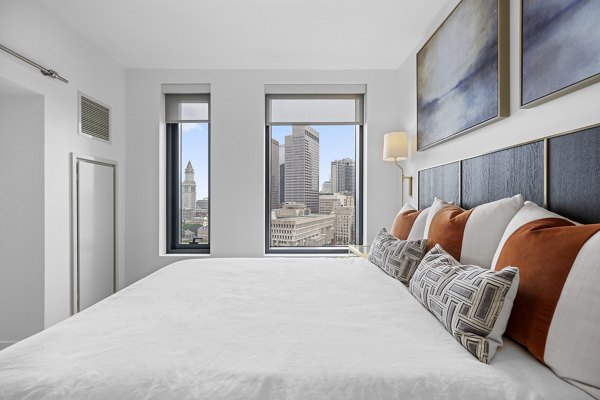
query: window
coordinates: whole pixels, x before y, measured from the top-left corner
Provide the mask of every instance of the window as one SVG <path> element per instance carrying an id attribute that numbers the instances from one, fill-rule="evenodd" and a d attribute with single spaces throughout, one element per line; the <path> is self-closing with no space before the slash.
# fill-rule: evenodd
<path id="1" fill-rule="evenodd" d="M 362 210 L 363 94 L 316 95 L 296 94 L 269 94 L 266 98 L 267 105 L 266 150 L 266 251 L 272 253 L 323 252 L 345 252 L 348 245 L 360 243 Z"/>
<path id="2" fill-rule="evenodd" d="M 209 104 L 209 95 L 183 94 L 165 94 L 166 109 L 167 163 L 167 253 L 208 253 L 210 240 L 210 195 L 210 164 L 209 147 L 210 143 Z"/>

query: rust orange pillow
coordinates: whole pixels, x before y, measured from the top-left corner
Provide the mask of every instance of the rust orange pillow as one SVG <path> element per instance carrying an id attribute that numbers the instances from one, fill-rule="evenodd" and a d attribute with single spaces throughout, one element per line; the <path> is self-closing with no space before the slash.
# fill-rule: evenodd
<path id="1" fill-rule="evenodd" d="M 470 210 L 465 210 L 461 208 L 436 199 L 430 209 L 428 217 L 428 228 L 426 228 L 429 249 L 438 244 L 448 253 L 463 264 L 476 265 L 491 269 L 493 263 L 493 259 L 506 228 L 512 219 L 524 204 L 523 198 L 520 194 L 512 197 L 480 205 Z"/>
<path id="2" fill-rule="evenodd" d="M 457 206 L 449 205 L 437 212 L 430 225 L 428 236 L 428 250 L 434 249 L 435 245 L 439 245 L 449 254 L 457 260 L 461 260 L 462 245 L 466 224 L 473 210 L 465 210 Z"/>
<path id="3" fill-rule="evenodd" d="M 515 266 L 520 269 L 521 281 L 506 332 L 512 339 L 524 345 L 537 358 L 543 363 L 547 337 L 561 293 L 570 271 L 580 250 L 587 240 L 600 230 L 600 224 L 577 226 L 568 220 L 560 218 L 543 218 L 526 223 L 512 233 L 505 243 L 495 266 L 496 271 L 508 266 Z"/>
<path id="4" fill-rule="evenodd" d="M 599 344 L 600 307 L 600 224 L 588 225 L 578 225 L 533 203 L 527 202 L 508 225 L 496 253 L 494 267 L 499 270 L 508 265 L 519 268 L 521 280 L 507 327 L 506 335 L 524 346 L 539 360 L 547 365 L 560 377 L 600 399 L 600 348 Z"/>
<path id="5" fill-rule="evenodd" d="M 417 217 L 421 214 L 421 211 L 412 209 L 412 210 L 403 211 L 399 212 L 394 221 L 391 230 L 391 234 L 398 239 L 403 240 L 407 240 Z"/>

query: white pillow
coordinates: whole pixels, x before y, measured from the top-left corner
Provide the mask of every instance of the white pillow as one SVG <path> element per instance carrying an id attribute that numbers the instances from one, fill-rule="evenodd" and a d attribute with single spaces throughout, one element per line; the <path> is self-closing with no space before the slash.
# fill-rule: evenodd
<path id="1" fill-rule="evenodd" d="M 426 239 L 425 231 L 426 223 L 430 209 L 430 206 L 422 211 L 417 217 L 414 222 L 410 232 L 408 236 L 407 240 L 412 241 Z"/>
<path id="2" fill-rule="evenodd" d="M 453 202 L 447 202 L 443 200 L 436 197 L 430 208 L 426 218 L 423 235 L 423 238 L 427 238 L 428 236 L 430 226 L 433 218 L 439 210 L 449 206 L 453 205 Z"/>
<path id="3" fill-rule="evenodd" d="M 428 248 L 432 248 L 435 244 L 439 244 L 449 253 L 463 264 L 471 264 L 491 268 L 496 251 L 504 233 L 511 220 L 524 204 L 523 196 L 519 195 L 480 205 L 467 211 L 439 199 L 435 200 L 428 214 L 425 230 L 425 234 L 428 241 Z M 448 207 L 452 208 L 440 213 Z M 456 237 L 462 233 L 462 237 Z"/>

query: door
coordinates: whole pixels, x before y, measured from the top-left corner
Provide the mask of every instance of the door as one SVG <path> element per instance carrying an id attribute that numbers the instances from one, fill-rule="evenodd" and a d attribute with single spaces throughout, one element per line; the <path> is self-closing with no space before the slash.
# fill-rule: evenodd
<path id="1" fill-rule="evenodd" d="M 74 311 L 78 312 L 115 293 L 115 165 L 88 159 L 77 158 L 75 167 L 76 171 L 76 220 L 74 280 Z"/>

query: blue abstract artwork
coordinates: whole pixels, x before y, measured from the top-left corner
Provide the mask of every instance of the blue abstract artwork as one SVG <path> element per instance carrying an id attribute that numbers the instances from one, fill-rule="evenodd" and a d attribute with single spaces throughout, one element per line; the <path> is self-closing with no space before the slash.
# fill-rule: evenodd
<path id="1" fill-rule="evenodd" d="M 499 2 L 495 0 L 463 0 L 417 54 L 417 123 L 418 149 L 421 150 L 441 142 L 500 116 L 499 59 Z"/>
<path id="2" fill-rule="evenodd" d="M 525 106 L 547 100 L 567 92 L 565 88 L 573 90 L 583 86 L 582 83 L 593 83 L 592 76 L 597 78 L 600 73 L 600 1 L 596 0 L 522 0 L 522 96 L 521 103 Z"/>

